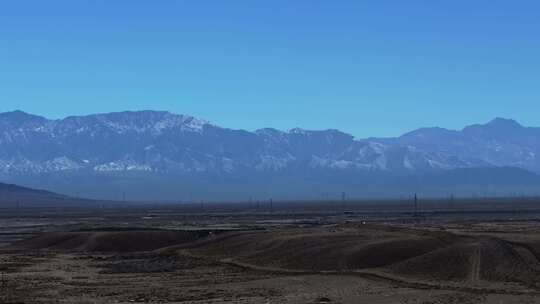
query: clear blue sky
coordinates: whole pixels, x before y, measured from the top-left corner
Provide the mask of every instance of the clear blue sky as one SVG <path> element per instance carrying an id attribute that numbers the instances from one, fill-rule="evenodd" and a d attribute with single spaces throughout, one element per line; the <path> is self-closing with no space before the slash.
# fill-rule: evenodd
<path id="1" fill-rule="evenodd" d="M 261 127 L 322 129 L 337 128 L 359 137 L 396 135 L 417 127 L 428 126 L 459 128 L 467 124 L 486 121 L 497 116 L 514 118 L 527 125 L 540 126 L 540 1 L 478 0 L 395 0 L 351 1 L 301 0 L 244 1 L 102 0 L 1 0 L 0 5 L 0 111 L 19 109 L 53 118 L 98 112 L 145 109 L 166 110 L 198 116 L 222 126 L 252 130 Z"/>

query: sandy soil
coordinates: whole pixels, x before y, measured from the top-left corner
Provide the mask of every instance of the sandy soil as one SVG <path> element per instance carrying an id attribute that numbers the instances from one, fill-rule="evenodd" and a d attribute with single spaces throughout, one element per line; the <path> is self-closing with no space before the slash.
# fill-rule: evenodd
<path id="1" fill-rule="evenodd" d="M 368 278 L 352 275 L 324 275 L 318 274 L 300 275 L 251 270 L 194 258 L 185 258 L 175 270 L 147 269 L 139 264 L 149 263 L 150 257 L 118 257 L 70 254 L 55 254 L 28 256 L 22 258 L 16 254 L 3 254 L 3 262 L 13 265 L 3 279 L 2 303 L 376 303 L 538 303 L 538 298 L 531 294 L 514 294 L 479 292 L 465 292 L 454 290 L 416 288 L 374 277 Z M 138 266 L 125 268 L 117 265 L 137 258 Z"/>
<path id="2" fill-rule="evenodd" d="M 540 303 L 540 230 L 537 220 L 492 220 L 474 221 L 452 218 L 445 221 L 415 221 L 385 217 L 369 221 L 336 216 L 321 219 L 320 215 L 297 218 L 273 216 L 239 218 L 231 215 L 210 218 L 206 215 L 179 222 L 175 219 L 145 221 L 143 226 L 139 214 L 131 218 L 122 217 L 107 221 L 107 227 L 99 227 L 100 218 L 92 217 L 46 220 L 39 218 L 25 219 L 5 225 L 6 245 L 0 251 L 0 303 L 298 303 L 399 303 L 408 304 L 483 303 L 487 304 Z"/>

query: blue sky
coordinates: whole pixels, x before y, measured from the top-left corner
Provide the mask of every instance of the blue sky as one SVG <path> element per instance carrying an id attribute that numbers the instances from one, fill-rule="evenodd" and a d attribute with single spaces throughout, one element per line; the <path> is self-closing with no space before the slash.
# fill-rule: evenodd
<path id="1" fill-rule="evenodd" d="M 222 126 L 252 130 L 262 127 L 320 129 L 337 128 L 357 136 L 393 136 L 424 125 L 458 128 L 471 123 L 484 122 L 498 116 L 514 118 L 527 125 L 540 126 L 540 3 L 536 1 L 478 0 L 386 0 L 368 1 L 278 0 L 270 1 L 76 0 L 1 0 L 0 5 L 0 112 L 18 109 L 54 118 L 88 113 L 146 109 L 165 110 L 199 116 Z"/>

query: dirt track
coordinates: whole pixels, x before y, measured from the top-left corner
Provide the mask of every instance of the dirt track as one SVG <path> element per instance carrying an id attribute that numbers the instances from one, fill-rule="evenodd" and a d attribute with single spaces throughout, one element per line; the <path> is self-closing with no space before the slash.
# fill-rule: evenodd
<path id="1" fill-rule="evenodd" d="M 288 221 L 280 225 L 248 227 L 242 230 L 202 229 L 176 231 L 142 228 L 126 229 L 72 229 L 68 232 L 59 229 L 17 242 L 0 253 L 0 271 L 3 275 L 1 303 L 352 303 L 401 303 L 405 304 L 452 303 L 540 303 L 540 233 L 535 222 L 489 222 L 477 223 L 461 222 L 412 224 L 404 223 L 389 224 L 331 223 L 316 225 L 291 225 Z"/>

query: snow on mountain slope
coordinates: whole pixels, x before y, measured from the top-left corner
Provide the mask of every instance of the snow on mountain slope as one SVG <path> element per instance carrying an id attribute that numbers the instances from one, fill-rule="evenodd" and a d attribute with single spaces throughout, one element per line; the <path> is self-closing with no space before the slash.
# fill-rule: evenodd
<path id="1" fill-rule="evenodd" d="M 22 112 L 0 113 L 0 174 L 4 175 L 61 172 L 162 172 L 230 174 L 247 171 L 268 172 L 285 171 L 334 170 L 345 171 L 420 172 L 482 166 L 518 166 L 522 168 L 540 171 L 540 130 L 533 128 L 526 128 L 513 121 L 497 119 L 486 125 L 470 126 L 461 131 L 452 131 L 438 128 L 422 129 L 406 134 L 399 138 L 356 140 L 351 135 L 335 130 L 312 131 L 300 129 L 293 129 L 287 132 L 268 128 L 251 132 L 221 128 L 194 117 L 154 111 L 126 112 L 70 117 L 60 120 L 51 120 Z"/>
<path id="2" fill-rule="evenodd" d="M 439 128 L 423 128 L 406 134 L 398 138 L 388 139 L 371 139 L 375 141 L 391 145 L 404 145 L 413 146 L 420 150 L 430 153 L 441 153 L 454 156 L 466 161 L 475 162 L 482 162 L 496 166 L 504 166 L 517 167 L 531 171 L 540 172 L 540 128 L 525 127 L 513 120 L 497 118 L 484 125 L 475 125 L 469 126 L 460 131 L 456 131 Z"/>

